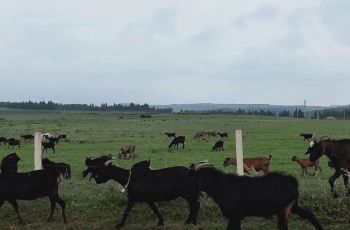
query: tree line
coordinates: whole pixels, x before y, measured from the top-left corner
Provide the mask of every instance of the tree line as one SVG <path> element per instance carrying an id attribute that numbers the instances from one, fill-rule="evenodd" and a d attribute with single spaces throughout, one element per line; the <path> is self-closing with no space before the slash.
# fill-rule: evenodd
<path id="1" fill-rule="evenodd" d="M 91 104 L 69 104 L 57 103 L 50 101 L 46 102 L 44 101 L 36 102 L 30 101 L 25 102 L 0 102 L 0 107 L 6 108 L 17 109 L 22 109 L 45 110 L 57 110 L 80 111 L 128 111 L 135 112 L 158 113 L 172 113 L 174 109 L 170 108 L 157 108 L 149 106 L 147 103 L 143 104 L 136 104 L 132 103 L 128 104 L 118 104 L 114 103 L 110 105 L 103 103 L 99 105 Z"/>
<path id="2" fill-rule="evenodd" d="M 224 110 L 220 109 L 216 110 L 210 110 L 202 112 L 198 112 L 200 113 L 211 114 L 223 114 L 242 115 L 250 115 L 255 116 L 253 115 L 260 116 L 274 116 L 287 117 L 304 118 L 305 114 L 301 109 L 297 109 L 293 112 L 292 112 L 288 110 L 284 110 L 279 112 L 270 110 L 262 110 L 264 109 L 256 110 L 247 110 L 239 108 L 238 110 L 234 111 Z M 181 110 L 181 113 L 199 113 L 193 111 L 187 110 Z"/>

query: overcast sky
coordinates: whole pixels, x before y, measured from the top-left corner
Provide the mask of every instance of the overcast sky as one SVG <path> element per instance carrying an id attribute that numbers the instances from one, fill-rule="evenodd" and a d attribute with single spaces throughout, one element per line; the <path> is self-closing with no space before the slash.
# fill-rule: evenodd
<path id="1" fill-rule="evenodd" d="M 0 101 L 47 100 L 69 103 L 131 102 L 157 104 L 210 102 L 215 103 L 246 103 L 301 104 L 305 98 L 310 105 L 350 104 L 350 0 L 330 0 L 326 1 L 312 0 L 303 1 L 297 0 L 196 0 L 150 0 L 106 1 L 70 0 L 64 1 L 0 0 Z"/>

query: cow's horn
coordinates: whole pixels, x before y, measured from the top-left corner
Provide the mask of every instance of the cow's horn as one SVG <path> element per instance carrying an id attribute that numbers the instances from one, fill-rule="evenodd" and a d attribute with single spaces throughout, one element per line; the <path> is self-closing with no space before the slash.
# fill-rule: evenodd
<path id="1" fill-rule="evenodd" d="M 104 165 L 107 166 L 111 165 L 112 164 L 112 160 L 109 160 L 105 162 Z"/>

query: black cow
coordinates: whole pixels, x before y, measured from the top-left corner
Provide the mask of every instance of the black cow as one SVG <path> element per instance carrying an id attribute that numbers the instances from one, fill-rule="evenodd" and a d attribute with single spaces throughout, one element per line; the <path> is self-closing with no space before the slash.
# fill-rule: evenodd
<path id="1" fill-rule="evenodd" d="M 65 139 L 64 140 L 68 139 L 67 138 L 67 135 L 66 134 L 62 134 L 57 137 L 61 140 Z"/>
<path id="2" fill-rule="evenodd" d="M 198 201 L 199 193 L 193 179 L 188 176 L 190 170 L 187 168 L 182 166 L 178 166 L 156 170 L 150 170 L 150 161 L 143 161 L 133 165 L 130 171 L 110 164 L 111 162 L 103 165 L 98 169 L 95 180 L 97 184 L 104 183 L 111 179 L 116 181 L 122 185 L 127 192 L 128 198 L 128 202 L 122 219 L 116 227 L 122 227 L 124 224 L 134 205 L 139 202 L 143 202 L 147 203 L 159 219 L 158 226 L 163 225 L 163 218 L 154 202 L 161 201 L 168 201 L 173 200 L 179 197 L 183 197 L 187 201 L 190 211 L 185 224 L 196 224 L 197 216 L 200 205 Z"/>
<path id="3" fill-rule="evenodd" d="M 184 150 L 185 146 L 185 136 L 177 136 L 179 137 L 175 137 L 171 142 L 168 147 L 169 149 L 174 146 L 175 148 L 175 145 L 178 150 L 178 145 L 181 144 L 182 144 L 182 147 Z"/>
<path id="4" fill-rule="evenodd" d="M 3 143 L 1 144 L 6 145 L 7 141 L 7 138 L 4 137 L 0 137 L 0 144 Z"/>
<path id="5" fill-rule="evenodd" d="M 315 135 L 315 133 L 300 133 L 300 137 L 303 137 L 304 139 L 304 141 L 310 141 Z"/>
<path id="6" fill-rule="evenodd" d="M 52 221 L 54 212 L 56 207 L 56 202 L 60 205 L 62 209 L 62 215 L 64 223 L 67 223 L 66 217 L 65 206 L 65 202 L 59 197 L 58 188 L 59 183 L 58 182 L 59 174 L 57 171 L 49 169 L 33 171 L 26 173 L 16 173 L 0 174 L 0 209 L 6 200 L 12 205 L 19 219 L 22 223 L 23 220 L 19 213 L 19 209 L 18 207 L 17 200 L 33 200 L 39 198 L 48 197 L 50 201 L 51 205 L 51 211 L 49 216 L 48 221 Z"/>
<path id="7" fill-rule="evenodd" d="M 217 151 L 221 150 L 224 151 L 224 142 L 221 140 L 220 140 L 216 142 L 212 149 L 213 151 Z"/>
<path id="8" fill-rule="evenodd" d="M 60 138 L 58 137 L 47 137 L 49 138 L 45 138 L 50 142 L 51 142 L 55 144 L 59 144 Z"/>
<path id="9" fill-rule="evenodd" d="M 34 135 L 29 134 L 27 135 L 21 135 L 21 139 L 25 140 L 25 141 L 29 140 L 33 140 L 34 139 Z"/>
<path id="10" fill-rule="evenodd" d="M 298 182 L 294 177 L 278 173 L 270 173 L 264 176 L 258 177 L 238 176 L 234 174 L 228 174 L 218 170 L 207 163 L 203 163 L 191 166 L 190 177 L 195 179 L 195 182 L 200 191 L 206 192 L 218 205 L 223 215 L 229 220 L 227 229 L 237 230 L 241 228 L 241 221 L 246 217 L 252 216 L 263 217 L 269 217 L 277 214 L 279 229 L 284 230 L 288 229 L 287 223 L 290 213 L 296 214 L 303 218 L 308 220 L 314 225 L 317 230 L 323 229 L 320 224 L 312 213 L 299 206 L 298 201 L 299 195 Z"/>
<path id="11" fill-rule="evenodd" d="M 52 149 L 53 153 L 55 153 L 55 143 L 50 141 L 51 142 L 42 142 L 43 151 L 46 151 L 47 152 L 49 148 Z"/>
<path id="12" fill-rule="evenodd" d="M 346 195 L 350 197 L 350 191 L 348 174 L 346 171 L 350 169 L 350 139 L 337 140 L 328 139 L 324 140 L 320 140 L 318 143 L 314 141 L 310 142 L 310 146 L 305 154 L 310 154 L 309 159 L 312 162 L 316 162 L 322 155 L 326 155 L 330 161 L 329 165 L 331 165 L 334 167 L 335 171 L 334 175 L 329 178 L 329 182 L 334 199 L 335 198 L 339 197 L 334 187 L 335 181 L 342 175 L 344 180 L 344 184 L 347 191 Z"/>
<path id="13" fill-rule="evenodd" d="M 15 153 L 11 153 L 4 157 L 2 161 L 1 162 L 1 172 L 4 173 L 14 173 L 18 172 L 18 161 L 20 160 L 19 156 Z"/>
<path id="14" fill-rule="evenodd" d="M 176 134 L 177 133 L 167 133 L 166 131 L 165 135 L 167 136 L 167 139 L 175 138 Z"/>
<path id="15" fill-rule="evenodd" d="M 222 133 L 218 132 L 217 134 L 219 135 L 221 139 L 228 138 L 228 133 Z"/>
<path id="16" fill-rule="evenodd" d="M 19 146 L 17 147 L 20 148 L 20 145 L 21 141 L 16 139 L 9 139 L 8 142 L 9 149 L 11 145 L 14 149 L 15 146 Z"/>

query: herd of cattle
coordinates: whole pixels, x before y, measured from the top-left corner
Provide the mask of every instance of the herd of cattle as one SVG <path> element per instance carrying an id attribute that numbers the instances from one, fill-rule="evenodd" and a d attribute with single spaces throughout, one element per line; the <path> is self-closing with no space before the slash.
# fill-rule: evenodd
<path id="1" fill-rule="evenodd" d="M 47 152 L 48 149 L 52 149 L 52 150 L 55 154 L 55 145 L 57 145 L 61 140 L 65 140 L 67 139 L 67 135 L 66 134 L 62 134 L 57 136 L 53 136 L 48 133 L 44 133 L 46 134 L 42 134 L 42 144 L 43 150 Z M 21 135 L 20 139 L 12 138 L 0 137 L 0 144 L 4 145 L 8 144 L 8 148 L 12 147 L 13 148 L 17 146 L 19 149 L 21 146 L 21 142 L 24 141 L 29 141 L 34 140 L 34 135 L 28 134 L 26 135 Z"/>
<path id="2" fill-rule="evenodd" d="M 164 220 L 155 203 L 159 201 L 168 201 L 181 197 L 188 201 L 189 213 L 185 224 L 196 224 L 200 205 L 199 200 L 200 192 L 206 192 L 218 205 L 223 215 L 229 220 L 227 229 L 240 229 L 242 220 L 248 216 L 268 217 L 277 214 L 279 229 L 287 229 L 288 216 L 293 213 L 309 221 L 317 229 L 323 229 L 313 213 L 298 205 L 299 191 L 297 179 L 292 176 L 269 171 L 272 156 L 265 157 L 249 158 L 244 159 L 244 170 L 249 174 L 260 171 L 265 175 L 260 177 L 239 176 L 222 172 L 206 161 L 193 164 L 189 167 L 178 166 L 165 168 L 157 170 L 152 170 L 150 161 L 142 161 L 135 164 L 128 170 L 113 164 L 114 160 L 110 155 L 93 158 L 85 158 L 86 170 L 82 171 L 84 179 L 88 174 L 98 185 L 112 179 L 122 186 L 121 192 L 127 192 L 128 201 L 121 220 L 115 227 L 119 228 L 123 226 L 134 205 L 139 202 L 146 202 L 158 218 L 158 225 L 164 225 Z M 56 163 L 46 158 L 41 161 L 44 169 L 25 173 L 18 173 L 18 163 L 20 159 L 14 152 L 6 156 L 1 162 L 0 185 L 0 208 L 6 200 L 12 205 L 20 221 L 22 221 L 16 200 L 32 200 L 43 197 L 49 197 L 51 209 L 48 221 L 52 221 L 54 212 L 57 204 L 61 205 L 63 221 L 67 224 L 67 219 L 65 210 L 66 204 L 60 197 L 58 191 L 60 175 L 67 179 L 71 178 L 71 170 L 69 165 L 65 163 Z M 322 155 L 326 155 L 330 161 L 329 165 L 334 168 L 336 172 L 330 179 L 331 190 L 334 198 L 339 197 L 334 188 L 334 182 L 341 174 L 344 178 L 344 183 L 347 190 L 347 195 L 350 195 L 348 172 L 350 168 L 350 139 L 335 140 L 329 138 L 316 140 L 313 134 L 310 139 L 304 138 L 310 141 L 309 146 L 305 154 L 309 154 L 309 159 L 303 159 L 293 156 L 292 160 L 298 162 L 303 169 L 302 174 L 312 167 L 321 170 L 318 161 Z M 135 146 L 128 146 L 120 150 L 119 158 L 128 158 L 135 157 Z M 167 137 L 172 138 L 169 148 L 182 144 L 184 149 L 185 137 L 167 133 Z M 203 137 L 207 138 L 216 136 L 215 132 L 202 132 L 195 135 L 195 139 L 204 140 Z M 225 158 L 223 166 L 237 165 L 236 159 Z M 221 140 L 227 137 L 227 133 L 220 136 Z"/>

